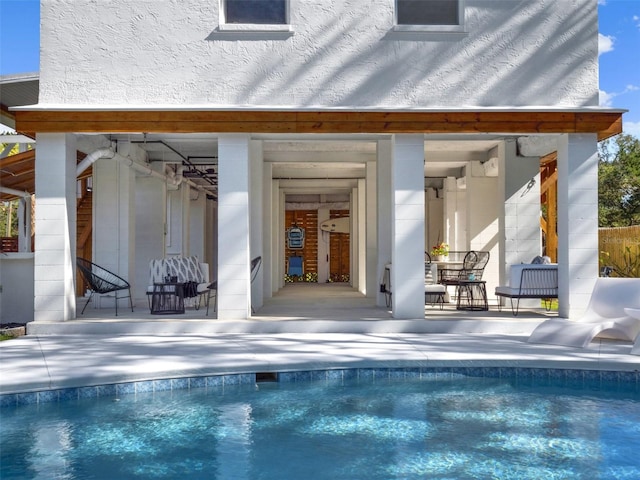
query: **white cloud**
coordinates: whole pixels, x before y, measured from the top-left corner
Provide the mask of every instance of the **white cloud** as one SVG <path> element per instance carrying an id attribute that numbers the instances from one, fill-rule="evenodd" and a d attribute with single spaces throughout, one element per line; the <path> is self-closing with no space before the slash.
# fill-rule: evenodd
<path id="1" fill-rule="evenodd" d="M 640 86 L 628 84 L 623 91 L 619 92 L 607 92 L 603 90 L 599 90 L 599 100 L 600 106 L 607 107 L 611 107 L 613 104 L 613 99 L 624 94 L 640 90 Z"/>
<path id="2" fill-rule="evenodd" d="M 600 32 L 598 35 L 598 51 L 599 55 L 612 51 L 614 48 L 613 46 L 615 41 L 615 37 L 611 36 L 604 35 Z"/>
<path id="3" fill-rule="evenodd" d="M 606 5 L 606 0 L 598 0 L 598 5 L 602 6 Z"/>
<path id="4" fill-rule="evenodd" d="M 613 102 L 613 98 L 617 96 L 617 94 L 613 93 L 609 93 L 605 91 L 601 90 L 599 92 L 599 100 L 600 106 L 605 107 L 611 107 Z"/>
<path id="5" fill-rule="evenodd" d="M 636 122 L 624 122 L 623 120 L 623 132 L 625 133 L 633 136 L 640 139 L 640 121 Z"/>

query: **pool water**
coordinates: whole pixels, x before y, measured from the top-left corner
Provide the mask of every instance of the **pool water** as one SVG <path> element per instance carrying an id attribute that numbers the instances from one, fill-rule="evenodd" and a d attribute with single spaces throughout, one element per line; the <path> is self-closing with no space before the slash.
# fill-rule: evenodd
<path id="1" fill-rule="evenodd" d="M 1 479 L 281 479 L 518 479 L 635 479 L 640 479 L 640 395 L 636 386 L 585 384 L 570 386 L 536 385 L 533 380 L 522 383 L 514 379 L 466 378 L 419 380 L 351 380 L 340 382 L 267 383 L 130 395 L 1 408 L 0 469 Z"/>

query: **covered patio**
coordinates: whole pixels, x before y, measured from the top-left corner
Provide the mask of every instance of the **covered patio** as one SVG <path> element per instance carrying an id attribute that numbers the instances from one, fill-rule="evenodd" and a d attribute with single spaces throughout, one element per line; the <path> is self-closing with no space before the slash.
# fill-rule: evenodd
<path id="1" fill-rule="evenodd" d="M 217 334 L 251 333 L 256 334 L 301 333 L 358 333 L 365 334 L 388 333 L 421 333 L 428 334 L 457 333 L 486 333 L 528 336 L 535 327 L 548 318 L 557 316 L 556 312 L 546 312 L 543 308 L 526 309 L 515 318 L 507 307 L 500 312 L 496 305 L 491 305 L 489 311 L 460 311 L 455 309 L 455 303 L 445 305 L 443 310 L 425 304 L 424 318 L 406 319 L 394 319 L 389 308 L 376 305 L 374 299 L 368 298 L 347 284 L 330 283 L 318 285 L 300 283 L 287 285 L 281 289 L 248 319 L 225 320 L 216 318 L 216 313 L 211 310 L 208 316 L 204 308 L 187 307 L 184 315 L 152 315 L 147 305 L 138 303 L 132 314 L 126 307 L 119 310 L 119 316 L 115 317 L 113 308 L 88 308 L 83 315 L 64 323 L 36 322 L 29 325 L 29 333 L 40 335 L 71 334 L 146 335 Z M 85 299 L 79 298 L 78 302 L 84 303 Z"/>
<path id="2" fill-rule="evenodd" d="M 332 322 L 329 331 L 344 323 L 359 321 L 385 329 L 401 328 L 401 322 L 413 322 L 408 330 L 446 331 L 451 320 L 520 325 L 527 321 L 541 321 L 547 314 L 524 312 L 514 320 L 508 308 L 499 313 L 492 297 L 489 312 L 460 312 L 450 305 L 442 311 L 424 305 L 422 256 L 436 238 L 451 242 L 454 249 L 490 249 L 492 256 L 487 287 L 490 297 L 494 286 L 505 282 L 509 265 L 540 255 L 539 187 L 536 183 L 541 157 L 558 147 L 559 208 L 558 223 L 564 228 L 559 239 L 560 316 L 571 317 L 587 299 L 591 281 L 597 277 L 597 263 L 589 255 L 598 249 L 590 235 L 576 242 L 575 232 L 586 227 L 573 213 L 588 214 L 588 225 L 593 224 L 592 200 L 595 183 L 589 173 L 594 169 L 596 141 L 620 132 L 622 112 L 591 108 L 572 110 L 447 111 L 357 112 L 216 111 L 204 109 L 184 110 L 73 108 L 58 109 L 35 106 L 16 109 L 17 129 L 37 135 L 36 182 L 56 198 L 55 205 L 69 201 L 69 186 L 75 185 L 78 151 L 88 155 L 100 148 L 113 148 L 123 161 L 97 157 L 93 172 L 102 178 L 94 182 L 94 260 L 131 279 L 137 307 L 129 322 L 169 323 L 175 319 L 150 317 L 144 305 L 149 259 L 173 255 L 197 254 L 211 266 L 211 278 L 219 281 L 217 322 L 259 325 L 287 322 L 317 322 Z M 350 286 L 355 294 L 329 306 L 321 299 L 323 284 L 318 282 L 315 294 L 286 299 L 295 286 L 285 285 L 284 206 L 302 195 L 345 197 L 352 219 Z M 123 319 L 109 319 L 110 307 L 88 310 L 82 319 L 68 299 L 76 297 L 74 255 L 68 250 L 69 228 L 60 223 L 42 237 L 61 254 L 53 263 L 50 256 L 35 257 L 35 320 L 29 328 L 42 331 L 79 322 L 123 323 Z M 402 266 L 394 274 L 396 303 L 388 310 L 378 286 L 386 263 Z M 147 178 L 163 174 L 167 185 L 177 173 L 190 181 L 186 190 L 159 192 Z M 207 200 L 196 212 L 179 217 L 194 183 Z M 249 259 L 256 255 L 264 257 L 264 265 L 256 282 L 248 284 Z M 432 207 L 440 201 L 439 192 L 450 183 L 455 193 L 441 211 L 439 220 Z M 484 183 L 472 183 L 479 168 L 484 179 L 488 163 L 498 168 L 499 176 Z M 182 323 L 205 322 L 204 311 L 190 311 L 174 320 Z M 589 202 L 571 196 L 570 189 L 581 180 Z M 161 209 L 139 214 L 141 198 L 144 203 L 163 205 Z M 40 283 L 39 272 L 56 270 L 56 280 Z M 53 210 L 41 201 L 36 215 L 47 219 Z M 145 167 L 123 168 L 139 154 Z M 168 248 L 164 241 L 168 234 L 179 240 Z M 59 185 L 49 185 L 52 174 L 64 181 Z M 535 200 L 535 205 L 521 203 L 526 194 Z M 490 204 L 490 216 L 477 215 Z M 166 221 L 175 221 L 176 230 L 168 230 Z M 74 208 L 66 209 L 71 227 Z M 399 196 L 403 190 L 420 196 Z M 238 204 L 236 192 L 245 197 Z"/>

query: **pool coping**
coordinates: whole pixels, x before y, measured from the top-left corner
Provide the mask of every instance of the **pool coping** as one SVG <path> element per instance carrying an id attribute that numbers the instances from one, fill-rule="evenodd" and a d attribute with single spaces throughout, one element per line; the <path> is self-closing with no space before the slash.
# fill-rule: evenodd
<path id="1" fill-rule="evenodd" d="M 234 375 L 254 375 L 260 372 L 309 372 L 360 369 L 422 369 L 426 372 L 492 369 L 498 372 L 510 369 L 542 369 L 546 372 L 562 372 L 563 377 L 590 376 L 623 378 L 625 382 L 640 382 L 640 356 L 630 355 L 632 344 L 625 342 L 597 341 L 584 348 L 576 348 L 527 343 L 526 337 L 503 335 L 443 334 L 433 335 L 411 334 L 228 334 L 224 335 L 160 336 L 25 336 L 0 344 L 3 371 L 0 377 L 0 396 L 37 394 L 44 398 L 48 395 L 59 397 L 62 390 L 75 389 L 71 396 L 92 395 L 89 391 L 113 385 L 121 385 L 120 389 L 141 389 L 153 391 L 160 382 L 169 381 L 175 385 L 201 382 L 201 378 L 216 378 Z"/>

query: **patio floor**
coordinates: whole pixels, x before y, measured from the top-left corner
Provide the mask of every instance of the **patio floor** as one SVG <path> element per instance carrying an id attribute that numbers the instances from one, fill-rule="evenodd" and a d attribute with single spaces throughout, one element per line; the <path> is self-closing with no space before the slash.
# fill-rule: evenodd
<path id="1" fill-rule="evenodd" d="M 114 308 L 87 308 L 84 314 L 71 321 L 56 323 L 32 322 L 28 324 L 28 334 L 46 335 L 69 334 L 189 334 L 258 333 L 265 334 L 294 333 L 488 333 L 518 335 L 529 335 L 536 326 L 548 318 L 557 316 L 556 312 L 547 312 L 543 309 L 522 309 L 517 317 L 513 316 L 509 307 L 499 311 L 497 305 L 490 305 L 489 311 L 458 311 L 453 303 L 447 303 L 441 311 L 438 306 L 425 305 L 425 318 L 407 319 L 395 319 L 388 308 L 376 306 L 374 300 L 367 298 L 346 284 L 288 284 L 271 298 L 248 319 L 238 320 L 218 320 L 212 307 L 207 317 L 205 308 L 195 309 L 189 306 L 184 314 L 152 315 L 146 301 L 138 301 L 133 313 L 121 301 L 116 318 Z M 78 305 L 83 306 L 84 299 L 79 299 Z"/>
<path id="2" fill-rule="evenodd" d="M 630 355 L 632 344 L 628 342 L 597 339 L 584 349 L 527 343 L 529 331 L 550 315 L 543 311 L 526 311 L 514 318 L 509 310 L 498 312 L 494 305 L 488 312 L 461 312 L 448 304 L 442 311 L 427 305 L 424 318 L 403 320 L 392 319 L 387 309 L 378 307 L 348 287 L 336 285 L 313 289 L 295 285 L 284 289 L 248 320 L 228 321 L 205 317 L 204 310 L 189 310 L 183 315 L 169 317 L 150 315 L 146 303 L 137 307 L 133 315 L 115 317 L 113 309 L 88 310 L 82 319 L 57 324 L 31 323 L 29 335 L 0 343 L 3 373 L 0 377 L 0 394 L 52 390 L 64 388 L 150 380 L 226 374 L 345 368 L 466 367 L 513 367 L 550 369 L 546 375 L 558 375 L 567 369 L 636 372 L 640 371 L 640 356 Z"/>

